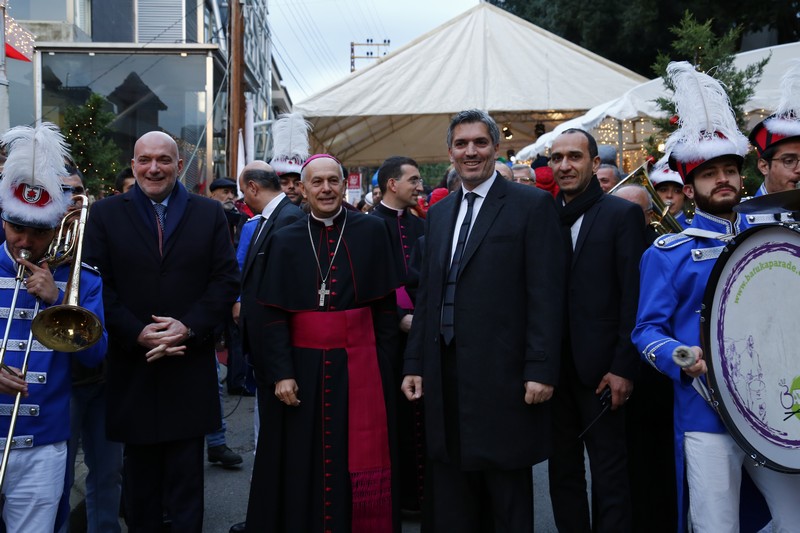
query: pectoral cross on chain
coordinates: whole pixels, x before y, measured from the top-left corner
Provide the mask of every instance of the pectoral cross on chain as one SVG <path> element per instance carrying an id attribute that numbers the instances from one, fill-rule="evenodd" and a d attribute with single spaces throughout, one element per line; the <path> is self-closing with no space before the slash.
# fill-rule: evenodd
<path id="1" fill-rule="evenodd" d="M 326 283 L 323 281 L 321 284 L 319 291 L 318 289 L 319 301 L 319 306 L 322 307 L 324 306 L 325 295 L 326 296 L 330 295 L 330 290 L 326 290 Z"/>

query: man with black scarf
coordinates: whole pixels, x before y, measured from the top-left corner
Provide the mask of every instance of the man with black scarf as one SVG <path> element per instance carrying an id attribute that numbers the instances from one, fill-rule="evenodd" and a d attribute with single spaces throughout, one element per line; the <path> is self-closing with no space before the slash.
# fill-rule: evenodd
<path id="1" fill-rule="evenodd" d="M 638 293 L 638 264 L 646 245 L 642 210 L 635 204 L 603 193 L 595 173 L 600 164 L 596 140 L 584 130 L 571 129 L 558 136 L 552 145 L 550 164 L 561 193 L 556 197 L 568 259 L 566 314 L 560 378 L 553 397 L 553 454 L 549 461 L 550 492 L 556 524 L 560 531 L 610 531 L 623 532 L 631 530 L 631 503 L 626 462 L 626 445 L 624 405 L 632 392 L 638 366 L 638 354 L 630 339 L 636 316 Z M 584 467 L 584 444 L 590 459 L 594 527 L 590 527 Z M 600 397 L 607 388 L 610 393 L 607 412 Z"/>

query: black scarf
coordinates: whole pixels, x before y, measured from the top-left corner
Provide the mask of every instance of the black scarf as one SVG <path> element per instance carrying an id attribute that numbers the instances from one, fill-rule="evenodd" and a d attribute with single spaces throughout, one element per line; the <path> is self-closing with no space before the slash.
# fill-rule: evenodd
<path id="1" fill-rule="evenodd" d="M 571 226 L 602 197 L 604 193 L 595 175 L 593 175 L 584 191 L 574 198 L 568 203 L 564 203 L 564 195 L 563 190 L 559 192 L 556 199 L 556 204 L 562 226 L 562 237 L 564 241 L 567 264 L 570 265 L 572 261 L 573 251 L 573 246 L 571 232 Z"/>
<path id="2" fill-rule="evenodd" d="M 565 203 L 563 190 L 559 192 L 556 199 L 556 203 L 562 226 L 569 228 L 590 208 L 604 195 L 604 193 L 595 175 L 593 175 L 584 191 L 567 203 Z"/>

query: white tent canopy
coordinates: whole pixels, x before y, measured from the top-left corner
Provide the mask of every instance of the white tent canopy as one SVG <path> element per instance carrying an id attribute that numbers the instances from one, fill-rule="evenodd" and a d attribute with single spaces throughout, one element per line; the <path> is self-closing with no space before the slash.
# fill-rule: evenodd
<path id="1" fill-rule="evenodd" d="M 508 126 L 514 136 L 512 142 L 502 142 L 504 150 L 521 148 L 535 139 L 536 124 L 551 126 L 621 94 L 645 80 L 637 74 L 487 3 L 482 3 L 380 59 L 373 65 L 353 73 L 295 106 L 313 124 L 312 143 L 316 150 L 334 154 L 349 165 L 375 165 L 391 155 L 406 154 L 421 162 L 447 161 L 445 134 L 451 116 L 464 109 L 477 108 L 489 111 L 501 126 Z"/>
<path id="2" fill-rule="evenodd" d="M 655 99 L 659 97 L 668 97 L 669 94 L 660 77 L 630 89 L 620 97 L 598 105 L 582 115 L 562 123 L 552 131 L 543 135 L 534 143 L 521 150 L 518 154 L 519 159 L 533 159 L 538 154 L 543 154 L 552 144 L 554 138 L 563 131 L 570 128 L 578 128 L 590 131 L 596 128 L 605 120 L 629 121 L 639 118 L 663 118 L 664 114 L 656 104 Z M 740 53 L 735 56 L 734 64 L 737 69 L 742 69 L 765 58 L 770 57 L 753 95 L 744 106 L 745 113 L 755 116 L 753 122 L 759 121 L 776 107 L 780 96 L 780 79 L 789 66 L 790 60 L 800 57 L 800 42 L 769 47 Z"/>

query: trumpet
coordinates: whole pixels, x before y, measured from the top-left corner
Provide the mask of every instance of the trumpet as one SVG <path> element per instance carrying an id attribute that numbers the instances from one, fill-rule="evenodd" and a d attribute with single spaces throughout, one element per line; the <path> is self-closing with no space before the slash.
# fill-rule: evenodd
<path id="1" fill-rule="evenodd" d="M 43 345 L 53 350 L 65 352 L 74 352 L 90 347 L 102 338 L 103 328 L 99 318 L 90 311 L 79 306 L 79 285 L 84 228 L 88 214 L 88 199 L 85 196 L 81 210 L 68 212 L 62 219 L 57 233 L 50 245 L 42 261 L 53 268 L 70 261 L 72 265 L 65 290 L 65 295 L 62 304 L 50 307 L 39 313 L 40 299 L 36 299 L 32 320 L 19 375 L 4 363 L 8 346 L 12 320 L 15 313 L 19 292 L 24 283 L 25 266 L 20 263 L 16 272 L 14 289 L 3 339 L 0 348 L 0 368 L 18 377 L 25 379 L 34 337 Z M 0 491 L 3 485 L 21 400 L 22 392 L 17 392 L 0 465 Z M 19 256 L 26 261 L 30 258 L 30 251 L 22 250 Z"/>
<path id="2" fill-rule="evenodd" d="M 679 233 L 683 231 L 683 227 L 681 225 L 669 211 L 670 206 L 664 202 L 658 194 L 649 178 L 648 171 L 650 163 L 647 161 L 629 174 L 610 190 L 608 194 L 612 194 L 618 189 L 626 185 L 630 185 L 634 184 L 643 186 L 647 191 L 650 196 L 654 207 L 653 220 L 648 223 L 659 235 L 671 233 Z"/>

